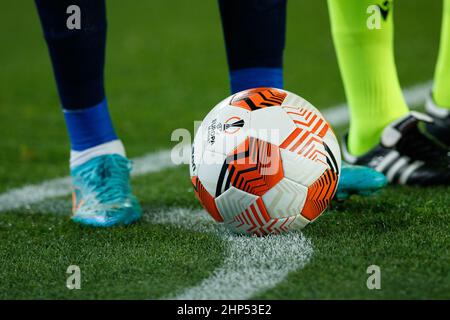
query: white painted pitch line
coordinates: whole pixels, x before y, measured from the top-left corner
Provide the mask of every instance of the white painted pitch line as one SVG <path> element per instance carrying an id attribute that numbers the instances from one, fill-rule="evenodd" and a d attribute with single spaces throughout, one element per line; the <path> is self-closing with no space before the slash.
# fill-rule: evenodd
<path id="1" fill-rule="evenodd" d="M 292 232 L 288 234 L 273 236 L 268 236 L 264 238 L 241 236 L 230 233 L 223 225 L 218 224 L 203 210 L 183 208 L 173 208 L 166 210 L 144 211 L 143 219 L 153 224 L 167 224 L 194 231 L 211 233 L 225 242 L 225 258 L 222 264 L 212 272 L 210 276 L 204 279 L 194 286 L 164 298 L 174 300 L 191 300 L 224 299 L 241 300 L 251 298 L 275 286 L 285 279 L 288 273 L 302 268 L 308 263 L 313 253 L 313 247 L 310 240 L 300 233 Z M 70 211 L 70 203 L 62 199 L 54 199 L 49 202 L 36 204 L 28 208 L 30 213 L 42 211 L 47 213 L 60 214 Z"/>
<path id="2" fill-rule="evenodd" d="M 168 299 L 181 300 L 209 300 L 213 299 L 224 300 L 240 300 L 249 299 L 277 285 L 284 280 L 289 273 L 302 268 L 308 263 L 313 252 L 313 248 L 309 239 L 299 233 L 291 233 L 260 238 L 231 235 L 221 237 L 227 244 L 227 255 L 222 265 L 214 271 L 212 275 L 194 287 L 188 288 Z"/>
<path id="3" fill-rule="evenodd" d="M 39 184 L 33 185 L 28 185 L 18 188 L 10 190 L 0 195 L 0 212 L 15 209 L 37 203 L 49 198 L 64 196 L 70 193 L 71 187 L 71 182 L 70 177 L 64 177 L 45 181 Z"/>
<path id="4" fill-rule="evenodd" d="M 15 209 L 42 201 L 49 198 L 64 196 L 71 193 L 71 177 L 64 177 L 49 180 L 33 185 L 28 185 L 18 188 L 10 190 L 0 195 L 0 212 L 3 211 Z M 176 166 L 171 160 L 170 154 L 170 150 L 164 150 L 144 155 L 134 159 L 132 175 L 135 176 L 161 171 L 164 169 Z"/>
<path id="5" fill-rule="evenodd" d="M 0 212 L 3 211 L 15 209 L 42 201 L 49 198 L 67 195 L 71 193 L 70 181 L 70 177 L 65 177 L 45 181 L 39 184 L 29 185 L 10 190 L 0 195 Z M 164 169 L 176 166 L 171 160 L 170 155 L 171 150 L 164 150 L 153 153 L 149 153 L 143 156 L 134 159 L 134 167 L 132 175 L 136 176 L 160 171 Z M 410 106 L 416 107 L 422 104 L 425 100 L 431 89 L 431 81 L 429 81 L 418 85 L 410 87 L 404 90 L 404 95 L 406 100 Z M 332 126 L 340 126 L 348 124 L 349 116 L 346 104 L 339 104 L 324 110 L 323 114 Z"/>
<path id="6" fill-rule="evenodd" d="M 432 81 L 428 81 L 423 83 L 406 88 L 403 92 L 403 94 L 407 103 L 410 108 L 414 109 L 423 105 L 427 97 L 430 93 L 432 86 Z M 336 127 L 343 126 L 347 124 L 349 120 L 349 115 L 348 106 L 346 103 L 342 103 L 326 109 L 322 112 L 325 118 L 331 125 Z"/>
<path id="7" fill-rule="evenodd" d="M 219 226 L 212 223 L 211 219 L 201 210 L 193 210 L 180 208 L 151 214 L 147 218 L 154 223 L 171 224 L 194 230 L 212 232 L 227 242 L 227 254 L 223 265 L 216 269 L 211 276 L 203 280 L 196 286 L 186 289 L 168 299 L 247 299 L 278 284 L 292 271 L 302 268 L 309 260 L 313 251 L 311 242 L 300 233 L 291 233 L 279 236 L 270 236 L 263 238 L 250 237 L 233 235 L 223 229 L 219 231 Z M 48 198 L 66 195 L 70 193 L 70 177 L 65 177 L 46 181 L 40 184 L 14 189 L 0 195 L 0 211 L 13 209 L 39 202 Z M 158 171 L 175 166 L 170 159 L 170 151 L 166 150 L 155 153 L 151 153 L 135 159 L 133 175 L 139 175 Z M 348 114 L 345 105 L 338 105 L 326 111 L 325 116 L 333 126 L 343 125 L 348 122 Z M 405 91 L 405 95 L 410 105 L 417 105 L 423 102 L 429 90 L 431 84 L 427 83 Z"/>
<path id="8" fill-rule="evenodd" d="M 300 233 L 294 232 L 277 236 L 257 237 L 240 236 L 231 233 L 222 226 L 217 224 L 202 210 L 195 210 L 180 208 L 163 211 L 150 212 L 146 217 L 151 223 L 166 224 L 171 224 L 197 231 L 213 233 L 227 243 L 226 248 L 226 257 L 222 265 L 212 272 L 210 277 L 203 280 L 197 285 L 183 290 L 176 295 L 167 297 L 167 299 L 192 300 L 224 299 L 239 300 L 248 299 L 277 285 L 291 272 L 300 269 L 308 263 L 313 252 L 313 248 L 310 240 Z"/>

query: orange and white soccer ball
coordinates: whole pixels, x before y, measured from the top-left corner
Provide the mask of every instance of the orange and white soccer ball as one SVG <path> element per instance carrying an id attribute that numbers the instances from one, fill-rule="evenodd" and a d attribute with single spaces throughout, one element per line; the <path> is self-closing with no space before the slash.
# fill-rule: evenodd
<path id="1" fill-rule="evenodd" d="M 336 137 L 328 123 L 317 109 L 304 99 L 288 91 L 272 88 L 257 88 L 240 92 L 227 98 L 214 107 L 204 119 L 195 136 L 190 163 L 190 174 L 196 195 L 207 212 L 218 222 L 222 222 L 237 233 L 263 235 L 301 229 L 314 220 L 327 208 L 337 188 L 341 166 L 340 150 Z"/>

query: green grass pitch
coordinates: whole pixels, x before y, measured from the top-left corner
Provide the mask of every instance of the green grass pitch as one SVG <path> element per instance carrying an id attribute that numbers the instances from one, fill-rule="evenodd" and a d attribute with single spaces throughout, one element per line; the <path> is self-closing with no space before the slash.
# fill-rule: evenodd
<path id="1" fill-rule="evenodd" d="M 153 223 L 152 212 L 170 212 L 175 208 L 201 209 L 191 189 L 187 165 L 134 177 L 133 187 L 144 208 L 145 218 L 135 225 L 105 230 L 80 227 L 69 222 L 71 200 L 68 196 L 45 200 L 33 205 L 0 212 L 0 298 L 139 299 L 172 297 L 211 278 L 227 259 L 228 244 L 220 234 L 164 223 Z M 251 298 L 290 299 L 353 299 L 450 298 L 450 188 L 389 187 L 373 198 L 358 198 L 335 205 L 316 222 L 305 229 L 303 234 L 310 244 L 312 252 L 303 268 L 292 270 L 279 281 L 252 293 Z M 229 94 L 226 61 L 217 5 L 215 1 L 127 1 L 110 0 L 107 5 L 109 23 L 106 76 L 107 93 L 116 128 L 131 158 L 172 147 L 169 134 L 176 128 L 186 128 L 193 132 L 193 121 L 202 119 L 212 106 Z M 0 194 L 12 189 L 67 175 L 69 147 L 49 60 L 33 2 L 6 1 L 2 6 L 5 13 L 0 20 L 0 33 L 3 45 L 0 54 Z M 288 35 L 286 53 L 286 89 L 298 93 L 323 110 L 345 100 L 330 35 L 326 1 L 290 1 L 288 9 Z M 396 55 L 400 79 L 404 87 L 425 82 L 432 78 L 439 38 L 441 1 L 399 0 L 396 4 Z M 79 291 L 66 289 L 67 266 L 79 265 L 82 273 L 82 287 Z M 381 266 L 381 290 L 368 290 L 366 268 L 373 264 Z M 342 134 L 346 128 L 336 128 Z"/>

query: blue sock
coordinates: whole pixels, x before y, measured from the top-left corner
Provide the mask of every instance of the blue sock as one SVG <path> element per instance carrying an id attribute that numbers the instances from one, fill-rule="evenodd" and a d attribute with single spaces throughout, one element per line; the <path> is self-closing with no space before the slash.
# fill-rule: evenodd
<path id="1" fill-rule="evenodd" d="M 283 89 L 283 68 L 247 68 L 245 69 L 234 70 L 230 71 L 230 77 L 231 89 L 232 93 L 235 93 L 244 90 L 252 88 L 261 87 L 273 87 Z"/>
<path id="2" fill-rule="evenodd" d="M 117 139 L 108 110 L 106 98 L 103 101 L 93 107 L 76 110 L 68 110 L 64 109 L 64 114 L 71 143 L 71 150 L 80 151 Z"/>

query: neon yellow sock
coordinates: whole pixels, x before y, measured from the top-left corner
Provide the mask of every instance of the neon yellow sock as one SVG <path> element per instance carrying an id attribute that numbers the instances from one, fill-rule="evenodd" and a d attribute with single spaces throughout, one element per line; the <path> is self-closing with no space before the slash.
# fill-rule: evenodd
<path id="1" fill-rule="evenodd" d="M 435 102 L 438 106 L 450 109 L 450 0 L 444 0 L 443 7 L 443 13 L 441 30 L 440 45 L 438 59 L 436 66 L 434 80 L 433 97 Z"/>
<path id="2" fill-rule="evenodd" d="M 350 112 L 350 127 L 348 144 L 350 152 L 355 155 L 362 155 L 379 143 L 382 131 L 386 125 L 410 112 L 403 97 L 396 70 L 393 45 L 393 5 L 391 1 L 384 5 L 385 0 L 328 0 L 332 33 Z M 381 11 L 373 6 L 378 4 Z"/>

